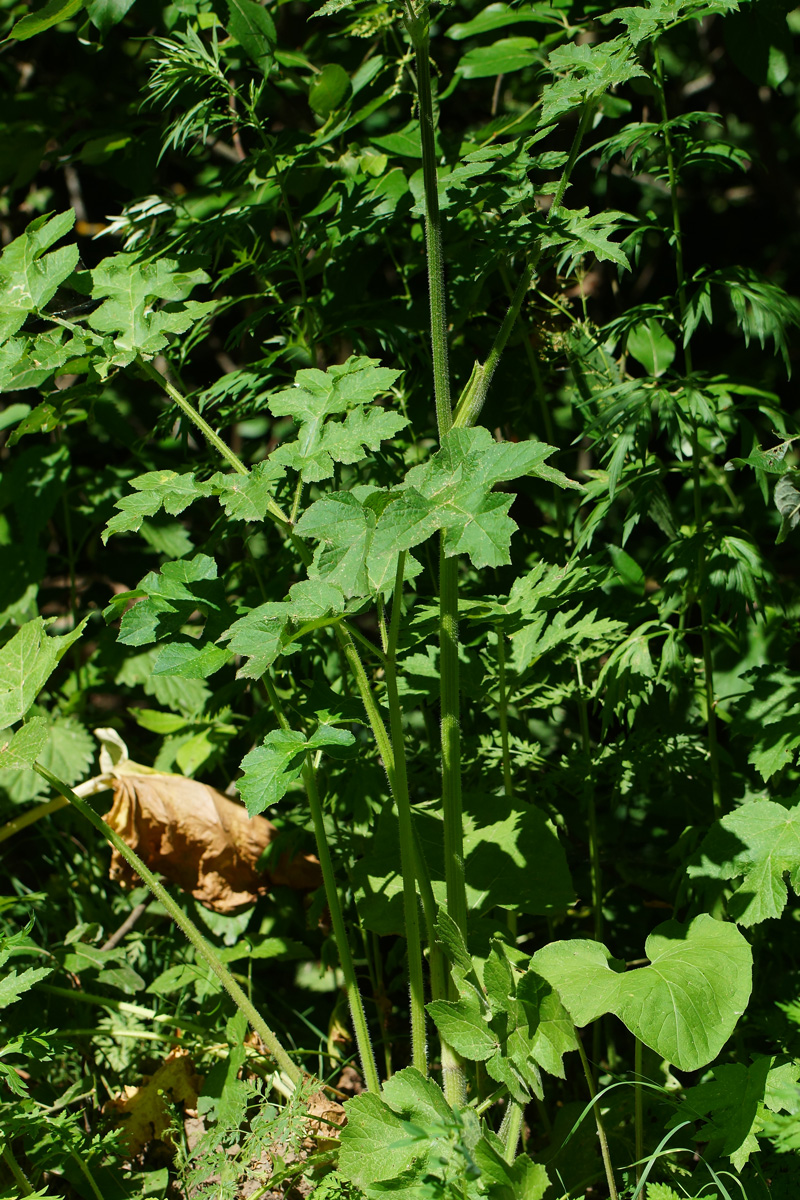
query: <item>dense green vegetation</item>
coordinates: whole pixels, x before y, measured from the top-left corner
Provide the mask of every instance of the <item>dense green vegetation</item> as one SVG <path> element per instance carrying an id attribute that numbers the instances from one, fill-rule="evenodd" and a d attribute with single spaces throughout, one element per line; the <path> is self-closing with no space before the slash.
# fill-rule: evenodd
<path id="1" fill-rule="evenodd" d="M 800 11 L 778 0 L 662 0 L 613 10 L 580 0 L 511 4 L 288 0 L 50 0 L 43 6 L 0 0 L 4 102 L 0 118 L 0 782 L 0 1197 L 317 1197 L 321 1200 L 795 1199 L 800 1182 L 800 909 L 800 611 L 794 555 L 799 514 L 796 298 Z"/>

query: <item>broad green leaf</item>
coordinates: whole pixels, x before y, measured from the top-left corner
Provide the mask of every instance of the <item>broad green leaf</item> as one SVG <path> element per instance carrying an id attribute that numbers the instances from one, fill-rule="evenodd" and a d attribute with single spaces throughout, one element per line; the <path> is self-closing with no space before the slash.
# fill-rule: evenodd
<path id="1" fill-rule="evenodd" d="M 548 66 L 555 75 L 562 75 L 556 82 L 546 85 L 542 92 L 541 124 L 548 125 L 577 106 L 597 98 L 630 79 L 646 75 L 645 69 L 639 62 L 628 39 L 616 38 L 596 45 L 570 43 L 558 47 L 549 55 Z"/>
<path id="2" fill-rule="evenodd" d="M 91 328 L 113 338 L 113 352 L 109 361 L 114 366 L 129 366 L 139 354 L 151 358 L 168 345 L 170 334 L 183 334 L 217 306 L 214 302 L 187 301 L 186 297 L 199 285 L 209 282 L 209 276 L 202 270 L 182 271 L 177 260 L 165 258 L 143 263 L 136 253 L 119 253 L 103 260 L 92 272 L 92 298 L 103 301 L 87 320 Z M 102 375 L 110 369 L 106 364 L 99 368 Z"/>
<path id="3" fill-rule="evenodd" d="M 325 65 L 320 72 L 314 76 L 309 92 L 309 107 L 320 117 L 327 118 L 341 106 L 351 90 L 350 77 L 341 65 L 334 63 Z"/>
<path id="4" fill-rule="evenodd" d="M 88 616 L 71 633 L 61 636 L 52 636 L 47 633 L 45 620 L 38 616 L 22 627 L 17 634 L 0 649 L 0 729 L 4 729 L 23 718 L 68 648 L 81 637 Z"/>
<path id="5" fill-rule="evenodd" d="M 57 24 L 67 21 L 84 7 L 85 0 L 47 0 L 44 6 L 37 11 L 18 20 L 7 37 L 21 41 L 33 37 Z"/>
<path id="6" fill-rule="evenodd" d="M 4 746 L 0 739 L 0 770 L 11 769 L 26 769 L 31 767 L 47 744 L 49 733 L 48 721 L 43 717 L 37 715 L 23 725 Z"/>
<path id="7" fill-rule="evenodd" d="M 525 1166 L 500 1167 L 492 1154 L 487 1135 L 482 1135 L 479 1120 L 469 1109 L 456 1114 L 447 1104 L 438 1085 L 410 1066 L 395 1074 L 383 1087 L 381 1094 L 365 1093 L 346 1103 L 347 1121 L 340 1138 L 339 1174 L 355 1185 L 371 1200 L 392 1196 L 394 1200 L 417 1200 L 432 1181 L 438 1181 L 437 1194 L 444 1193 L 445 1181 L 464 1176 L 464 1154 L 474 1163 L 477 1149 L 487 1143 L 480 1156 L 485 1167 L 471 1171 L 459 1193 L 463 1200 L 477 1200 L 480 1195 L 492 1200 L 540 1200 L 544 1189 L 532 1189 L 533 1177 Z M 547 1185 L 539 1170 L 534 1177 Z"/>
<path id="8" fill-rule="evenodd" d="M 216 473 L 208 482 L 213 494 L 217 495 L 228 519 L 241 520 L 251 522 L 261 522 L 265 517 L 268 506 L 274 495 L 275 485 L 284 476 L 285 468 L 270 459 L 255 465 L 246 476 L 234 472 L 228 473 Z"/>
<path id="9" fill-rule="evenodd" d="M 121 22 L 133 5 L 136 0 L 87 0 L 86 6 L 91 21 L 103 37 L 114 27 Z"/>
<path id="10" fill-rule="evenodd" d="M 164 564 L 158 572 L 150 572 L 140 583 L 135 591 L 118 595 L 105 611 L 106 618 L 111 619 L 124 607 L 118 640 L 123 644 L 133 646 L 145 645 L 177 633 L 189 620 L 196 609 L 207 615 L 206 634 L 214 639 L 219 636 L 231 618 L 222 582 L 217 577 L 216 561 L 203 553 L 190 558 Z M 129 607 L 130 600 L 138 598 L 138 602 Z"/>
<path id="11" fill-rule="evenodd" d="M 172 515 L 177 515 L 184 511 L 195 499 L 212 494 L 212 483 L 198 480 L 193 472 L 180 473 L 170 470 L 148 472 L 129 481 L 135 492 L 116 501 L 115 507 L 122 511 L 108 521 L 103 534 L 103 542 L 107 542 L 109 537 L 117 533 L 138 531 L 146 518 L 154 515 L 163 507 L 164 511 Z"/>
<path id="12" fill-rule="evenodd" d="M 262 812 L 282 799 L 291 785 L 300 777 L 307 752 L 332 747 L 347 747 L 353 744 L 355 739 L 349 731 L 321 724 L 310 738 L 297 731 L 276 730 L 267 735 L 262 745 L 249 753 L 241 763 L 245 774 L 236 782 L 250 817 Z"/>
<path id="13" fill-rule="evenodd" d="M 676 351 L 675 343 L 664 331 L 660 322 L 653 317 L 649 320 L 631 329 L 627 339 L 627 349 L 629 354 L 644 367 L 648 374 L 654 377 L 659 377 L 668 369 L 674 359 Z"/>
<path id="14" fill-rule="evenodd" d="M 468 986 L 461 985 L 461 998 L 457 1001 L 438 1000 L 429 1003 L 426 1007 L 440 1034 L 456 1051 L 470 1061 L 484 1061 L 492 1056 L 499 1047 L 499 1042 L 488 1026 L 489 1011 L 481 1002 L 474 990 L 468 991 Z"/>
<path id="15" fill-rule="evenodd" d="M 558 23 L 557 10 L 546 5 L 534 4 L 525 9 L 509 7 L 506 3 L 497 2 L 491 4 L 475 17 L 466 22 L 452 25 L 446 30 L 446 37 L 455 40 L 462 40 L 514 24 L 529 23 Z"/>
<path id="16" fill-rule="evenodd" d="M 799 1069 L 798 1064 L 758 1055 L 748 1067 L 740 1063 L 714 1066 L 714 1078 L 689 1089 L 677 1112 L 669 1122 L 670 1128 L 685 1120 L 702 1122 L 694 1137 L 696 1141 L 720 1143 L 720 1152 L 730 1158 L 736 1170 L 740 1172 L 752 1154 L 759 1149 L 757 1135 L 762 1131 L 765 1108 L 778 1112 L 783 1105 L 780 1098 L 781 1090 L 788 1084 L 792 1101 L 796 1102 Z"/>
<path id="17" fill-rule="evenodd" d="M 376 360 L 362 357 L 352 357 L 340 366 L 333 366 L 326 372 L 315 369 L 304 369 L 297 373 L 294 386 L 270 397 L 269 407 L 274 416 L 291 416 L 298 427 L 296 440 L 281 444 L 271 455 L 271 462 L 292 467 L 309 483 L 332 477 L 335 462 L 354 463 L 365 457 L 366 449 L 377 450 L 382 440 L 392 437 L 408 423 L 406 418 L 397 413 L 377 407 L 366 409 L 377 397 L 390 389 L 400 374 L 397 370 L 379 367 Z M 342 420 L 327 419 L 343 416 Z"/>
<path id="18" fill-rule="evenodd" d="M 228 32 L 233 35 L 251 60 L 266 77 L 272 62 L 272 53 L 277 43 L 277 36 L 275 26 L 270 14 L 264 6 L 252 0 L 227 0 L 229 15 L 227 26 Z"/>
<path id="19" fill-rule="evenodd" d="M 577 262 L 583 255 L 593 255 L 600 261 L 612 261 L 630 271 L 630 263 L 625 252 L 609 238 L 620 231 L 621 222 L 626 219 L 625 215 L 612 210 L 607 210 L 590 216 L 588 208 L 573 210 L 559 208 L 557 212 L 552 213 L 540 243 L 543 249 L 562 248 L 558 260 L 560 267 Z"/>
<path id="20" fill-rule="evenodd" d="M 153 667 L 153 675 L 168 675 L 196 679 L 206 678 L 215 673 L 228 663 L 233 657 L 229 651 L 213 643 L 200 641 L 190 637 L 183 640 L 172 637 L 160 652 Z"/>
<path id="21" fill-rule="evenodd" d="M 790 471 L 782 476 L 776 483 L 774 491 L 774 502 L 781 516 L 781 526 L 775 544 L 780 544 L 788 538 L 789 533 L 795 530 L 800 522 L 800 472 Z"/>
<path id="22" fill-rule="evenodd" d="M 729 914 L 738 923 L 747 927 L 781 915 L 785 908 L 788 895 L 787 878 L 796 894 L 800 895 L 800 806 L 797 802 L 790 808 L 769 800 L 758 800 L 743 805 L 714 824 L 687 868 L 689 878 L 742 879 L 734 890 L 728 905 Z"/>
<path id="23" fill-rule="evenodd" d="M 546 465 L 544 461 L 555 449 L 539 442 L 497 443 L 487 428 L 480 427 L 469 429 L 452 429 L 442 440 L 442 448 L 425 463 L 409 470 L 402 487 L 379 516 L 369 555 L 377 560 L 422 543 L 438 529 L 445 529 L 445 552 L 449 558 L 460 553 L 468 553 L 475 567 L 498 566 L 510 561 L 509 550 L 511 536 L 518 526 L 507 515 L 514 496 L 492 492 L 495 484 L 528 475 L 548 480 L 558 486 L 580 488 L 560 472 Z"/>
<path id="24" fill-rule="evenodd" d="M 625 24 L 632 44 L 637 47 L 642 41 L 653 39 L 663 32 L 685 21 L 692 20 L 700 21 L 716 14 L 727 14 L 738 10 L 740 0 L 648 0 L 647 4 L 640 7 L 621 7 L 599 18 L 605 23 L 618 20 Z"/>
<path id="25" fill-rule="evenodd" d="M 536 39 L 528 37 L 504 37 L 493 45 L 470 49 L 459 61 L 457 71 L 466 78 L 481 78 L 506 74 L 541 63 L 541 54 L 536 54 L 539 44 Z"/>
<path id="26" fill-rule="evenodd" d="M 36 761 L 70 786 L 82 781 L 91 773 L 90 769 L 97 752 L 97 743 L 88 730 L 73 717 L 57 716 L 51 720 L 36 714 L 18 732 L 13 742 L 32 726 L 40 729 L 43 742 L 35 757 Z M 15 768 L 3 758 L 0 762 L 0 785 L 14 803 L 24 803 L 48 792 L 49 785 L 23 761 Z M 0 735 L 0 743 L 6 739 Z"/>
<path id="27" fill-rule="evenodd" d="M 741 12 L 736 12 L 737 5 L 729 5 L 735 14 L 724 22 L 725 47 L 735 65 L 756 85 L 778 88 L 789 75 L 794 57 L 792 33 L 787 23 L 788 4 L 780 0 L 760 0 L 756 5 L 745 5 Z"/>
<path id="28" fill-rule="evenodd" d="M 735 925 L 719 922 L 704 913 L 685 926 L 676 921 L 665 922 L 649 935 L 644 949 L 651 965 L 629 972 L 600 943 L 581 940 L 551 943 L 533 955 L 532 968 L 555 987 L 576 1025 L 582 1026 L 607 1012 L 614 1012 L 638 1038 L 681 1070 L 696 1070 L 713 1060 L 730 1036 L 750 997 L 752 960 L 751 949 Z"/>
<path id="29" fill-rule="evenodd" d="M 543 813 L 533 806 L 501 796 L 464 793 L 464 843 L 468 904 L 475 916 L 499 905 L 534 914 L 549 914 L 564 910 L 575 898 L 563 848 Z M 366 856 L 357 863 L 353 874 L 359 909 L 367 927 L 381 933 L 403 933 L 402 890 L 396 816 L 388 810 L 381 817 Z M 415 818 L 438 901 L 444 898 L 444 867 L 441 844 L 441 812 L 419 810 Z"/>
<path id="30" fill-rule="evenodd" d="M 534 1163 L 529 1154 L 520 1154 L 511 1165 L 506 1161 L 503 1146 L 499 1139 L 487 1134 L 476 1145 L 474 1151 L 475 1162 L 481 1173 L 481 1180 L 489 1196 L 504 1200 L 541 1200 L 550 1185 L 546 1169 L 539 1163 Z"/>
<path id="31" fill-rule="evenodd" d="M 56 242 L 72 230 L 75 219 L 74 211 L 69 210 L 55 216 L 42 216 L 31 222 L 23 234 L 8 245 L 0 257 L 0 291 L 4 299 L 0 313 L 0 343 L 4 343 L 19 330 L 29 315 L 40 311 L 53 297 L 58 287 L 72 274 L 78 262 L 78 247 L 73 244 L 45 253 Z M 34 18 L 22 18 L 23 22 Z"/>
<path id="32" fill-rule="evenodd" d="M 341 589 L 322 580 L 312 579 L 293 585 L 285 601 L 267 603 L 259 606 L 233 624 L 220 640 L 228 640 L 230 650 L 248 659 L 238 672 L 237 678 L 260 678 L 268 667 L 297 640 L 313 630 L 339 621 L 345 612 L 346 602 Z"/>

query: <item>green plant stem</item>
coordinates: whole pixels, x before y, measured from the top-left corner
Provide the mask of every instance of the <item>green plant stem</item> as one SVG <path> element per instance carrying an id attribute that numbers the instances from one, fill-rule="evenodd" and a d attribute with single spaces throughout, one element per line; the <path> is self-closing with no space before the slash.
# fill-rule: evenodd
<path id="1" fill-rule="evenodd" d="M 580 719 L 582 746 L 585 762 L 585 778 L 590 854 L 591 883 L 595 941 L 603 941 L 602 880 L 598 831 L 592 766 L 591 747 L 588 719 L 588 709 L 580 659 L 575 657 L 578 686 L 578 700 Z"/>
<path id="2" fill-rule="evenodd" d="M 635 1134 L 636 1182 L 639 1183 L 642 1171 L 641 1163 L 644 1153 L 643 1108 L 642 1063 L 642 1043 L 638 1036 L 635 1040 L 635 1050 L 634 1073 L 635 1077 L 634 1090 L 635 1112 Z"/>
<path id="3" fill-rule="evenodd" d="M 393 798 L 397 804 L 395 777 L 395 755 L 391 739 L 387 731 L 372 688 L 352 637 L 354 631 L 344 621 L 335 627 L 340 646 L 355 680 L 380 756 L 383 761 Z M 429 943 L 431 958 L 432 984 L 434 980 L 434 961 L 440 957 L 436 948 L 435 927 L 435 900 L 429 873 L 416 831 L 414 835 L 414 870 L 421 895 L 426 924 L 426 935 Z"/>
<path id="4" fill-rule="evenodd" d="M 700 609 L 708 746 L 712 786 L 712 803 L 714 818 L 719 819 L 723 813 L 716 717 L 716 702 L 714 689 L 709 606 L 705 588 L 706 562 L 701 487 L 702 480 L 698 420 L 694 418 L 692 433 L 692 479 L 695 532 L 697 539 L 697 591 Z M 686 311 L 686 289 L 682 229 L 674 149 L 668 127 L 668 112 L 662 60 L 658 44 L 654 43 L 654 60 L 656 85 L 664 130 L 664 144 L 667 162 L 672 214 L 677 288 L 682 333 L 685 329 Z M 686 374 L 691 376 L 693 368 L 691 346 L 684 338 L 684 357 Z"/>
<path id="5" fill-rule="evenodd" d="M 10 1145 L 6 1144 L 3 1150 L 3 1159 L 13 1177 L 23 1196 L 29 1196 L 34 1194 L 34 1189 L 20 1167 L 11 1149 Z"/>
<path id="6" fill-rule="evenodd" d="M 408 960 L 413 1064 L 423 1075 L 427 1074 L 426 1021 L 423 964 L 415 865 L 415 843 L 408 785 L 402 714 L 397 681 L 396 653 L 400 624 L 406 555 L 403 551 L 398 556 L 390 623 L 386 644 L 385 674 L 394 765 L 394 797 L 398 816 L 401 870 L 403 882 L 404 915 Z"/>
<path id="7" fill-rule="evenodd" d="M 593 1108 L 604 1167 L 609 1190 L 610 1200 L 619 1200 L 612 1166 L 607 1138 L 598 1102 L 594 1102 Z M 579 1053 L 591 1101 L 595 1101 L 597 1094 L 591 1069 L 582 1044 L 578 1036 L 577 1041 Z"/>
<path id="8" fill-rule="evenodd" d="M 69 801 L 63 796 L 59 796 L 51 800 L 37 805 L 9 821 L 0 828 L 0 843 L 5 841 L 26 827 L 49 815 L 69 805 Z"/>
<path id="9" fill-rule="evenodd" d="M 358 986 L 351 950 L 339 897 L 316 779 L 316 774 L 311 753 L 306 753 L 302 774 L 310 809 L 327 902 L 331 917 L 334 937 L 345 982 L 345 987 L 366 1085 L 369 1091 L 379 1091 L 380 1084 L 362 999 Z M 267 671 L 261 679 L 281 729 L 289 731 L 291 727 L 270 675 Z"/>
<path id="10" fill-rule="evenodd" d="M 84 1157 L 72 1150 L 69 1155 L 75 1163 L 79 1170 L 84 1176 L 96 1200 L 105 1200 L 104 1196 L 97 1185 Z"/>
<path id="11" fill-rule="evenodd" d="M 507 1109 L 501 1125 L 500 1134 L 501 1139 L 504 1143 L 504 1158 L 507 1163 L 512 1164 L 516 1157 L 522 1126 L 524 1111 L 524 1106 L 518 1101 L 509 1097 Z"/>
<path id="12" fill-rule="evenodd" d="M 541 251 L 538 246 L 531 254 L 511 298 L 509 307 L 487 358 L 483 364 L 476 363 L 471 376 L 459 399 L 453 419 L 453 425 L 457 427 L 470 427 L 474 425 L 483 407 L 489 386 L 517 320 L 537 266 Z M 584 106 L 550 210 L 549 217 L 555 215 L 566 191 L 571 173 L 577 160 L 584 135 L 594 112 L 594 107 L 591 103 Z"/>
<path id="13" fill-rule="evenodd" d="M 271 1030 L 215 951 L 196 926 L 179 907 L 164 886 L 120 836 L 83 800 L 48 770 L 37 763 L 33 769 L 61 795 L 97 830 L 109 841 L 152 892 L 190 942 L 199 956 L 208 966 L 268 1049 L 278 1066 L 295 1085 L 299 1084 L 303 1074 L 286 1052 L 275 1033 Z"/>
<path id="14" fill-rule="evenodd" d="M 440 440 L 451 427 L 453 422 L 450 392 L 444 264 L 438 190 L 435 143 L 435 125 L 432 93 L 427 14 L 417 15 L 411 0 L 406 0 L 406 23 L 415 53 L 417 94 L 419 107 L 425 205 L 425 224 L 435 405 Z"/>
<path id="15" fill-rule="evenodd" d="M 500 727 L 502 762 L 505 794 L 508 798 L 512 798 L 513 790 L 508 724 L 508 698 L 506 676 L 506 660 L 504 627 L 502 621 L 496 630 L 497 644 L 498 679 L 498 707 Z"/>
<path id="16" fill-rule="evenodd" d="M 163 389 L 180 409 L 195 425 L 203 434 L 206 439 L 234 469 L 240 475 L 249 475 L 249 469 L 234 452 L 212 428 L 174 385 L 156 369 L 153 363 L 140 357 L 137 362 L 147 375 Z M 287 526 L 290 521 L 274 500 L 270 499 L 267 508 L 271 515 Z"/>

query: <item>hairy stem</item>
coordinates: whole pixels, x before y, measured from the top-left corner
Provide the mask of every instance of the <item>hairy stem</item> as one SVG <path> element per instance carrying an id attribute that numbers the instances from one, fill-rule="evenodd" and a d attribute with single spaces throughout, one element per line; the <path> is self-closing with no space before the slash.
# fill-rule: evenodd
<path id="1" fill-rule="evenodd" d="M 692 481 L 695 530 L 697 541 L 697 592 L 700 610 L 709 761 L 712 785 L 712 802 L 714 818 L 719 819 L 723 813 L 716 717 L 716 706 L 711 648 L 710 613 L 705 583 L 706 573 L 706 557 L 701 486 L 702 478 L 698 420 L 694 419 L 692 434 Z M 686 284 L 683 251 L 683 241 L 675 156 L 669 129 L 665 128 L 663 133 L 668 172 L 673 225 L 673 238 L 681 329 L 685 331 L 686 311 Z M 662 119 L 666 127 L 668 114 L 662 57 L 656 42 L 654 48 L 655 79 Z M 693 370 L 691 345 L 684 335 L 684 357 L 686 374 L 691 375 Z"/>
<path id="2" fill-rule="evenodd" d="M 505 794 L 508 798 L 512 798 L 513 790 L 508 724 L 508 696 L 506 678 L 506 660 L 504 628 L 502 622 L 497 629 L 498 690 L 498 705 L 501 741 L 502 762 Z"/>
<path id="3" fill-rule="evenodd" d="M 190 942 L 199 956 L 208 966 L 268 1049 L 277 1065 L 295 1085 L 299 1084 L 303 1074 L 286 1052 L 275 1033 L 271 1030 L 215 951 L 196 926 L 175 902 L 167 890 L 124 840 L 82 799 L 48 770 L 37 763 L 33 769 L 61 795 L 97 830 L 109 841 L 152 892 Z"/>
<path id="4" fill-rule="evenodd" d="M 507 1109 L 501 1127 L 499 1136 L 504 1143 L 504 1158 L 507 1163 L 512 1164 L 516 1157 L 522 1126 L 524 1111 L 524 1106 L 518 1101 L 509 1097 Z"/>
<path id="5" fill-rule="evenodd" d="M 607 1138 L 598 1102 L 594 1102 L 593 1108 L 604 1167 L 609 1190 L 610 1200 L 618 1200 L 618 1194 L 612 1166 Z M 591 1100 L 595 1101 L 597 1094 L 590 1066 L 581 1042 L 578 1036 L 577 1041 L 579 1053 Z"/>
<path id="6" fill-rule="evenodd" d="M 398 816 L 401 868 L 403 883 L 404 916 L 408 958 L 413 1065 L 426 1076 L 427 1072 L 426 1023 L 423 965 L 415 864 L 415 842 L 408 784 L 402 716 L 397 679 L 396 653 L 400 624 L 406 553 L 399 553 L 392 603 L 391 617 L 385 650 L 385 674 L 394 765 L 394 798 Z"/>
<path id="7" fill-rule="evenodd" d="M 635 1038 L 635 1050 L 634 1073 L 635 1077 L 634 1090 L 635 1112 L 635 1134 L 636 1182 L 639 1183 L 642 1171 L 642 1161 L 644 1154 L 643 1108 L 642 1065 L 642 1043 L 639 1038 Z"/>
<path id="8" fill-rule="evenodd" d="M 337 887 L 311 752 L 306 754 L 302 774 L 311 813 L 327 902 L 341 966 L 353 1025 L 365 1080 L 368 1090 L 379 1091 L 380 1084 L 362 999 L 358 986 L 355 969 Z M 268 672 L 261 678 L 279 725 L 286 731 L 290 730 L 290 724 L 271 678 Z"/>
<path id="9" fill-rule="evenodd" d="M 453 421 L 450 393 L 448 353 L 445 280 L 435 149 L 435 126 L 431 80 L 427 14 L 417 15 L 411 0 L 406 0 L 406 23 L 415 53 L 417 92 L 420 118 L 425 206 L 425 223 L 429 292 L 434 391 L 438 430 L 440 438 L 451 428 Z"/>
<path id="10" fill-rule="evenodd" d="M 2 1153 L 3 1160 L 6 1164 L 20 1191 L 23 1196 L 30 1196 L 34 1194 L 34 1189 L 20 1167 L 13 1153 L 9 1144 L 6 1144 Z"/>

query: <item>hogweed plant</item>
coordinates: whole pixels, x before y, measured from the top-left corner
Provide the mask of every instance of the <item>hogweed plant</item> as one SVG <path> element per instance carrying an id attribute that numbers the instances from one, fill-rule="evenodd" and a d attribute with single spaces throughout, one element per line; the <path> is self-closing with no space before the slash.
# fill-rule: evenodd
<path id="1" fill-rule="evenodd" d="M 768 514 L 742 498 L 753 479 L 768 503 L 773 476 L 783 541 L 800 521 L 792 433 L 774 391 L 712 361 L 702 339 L 719 321 L 788 362 L 800 305 L 752 267 L 692 260 L 684 232 L 684 196 L 751 162 L 710 111 L 683 111 L 669 84 L 696 32 L 742 20 L 737 0 L 661 0 L 602 13 L 565 1 L 510 8 L 498 3 L 455 23 L 448 8 L 327 0 L 301 34 L 270 5 L 189 2 L 150 46 L 147 113 L 166 115 L 162 154 L 194 156 L 223 145 L 223 166 L 192 194 L 137 199 L 107 229 L 126 245 L 85 269 L 72 236 L 73 210 L 36 216 L 0 257 L 2 391 L 42 397 L 6 408 L 11 488 L 37 478 L 31 538 L 43 537 L 83 422 L 102 419 L 106 446 L 126 412 L 137 424 L 136 468 L 75 483 L 64 504 L 72 601 L 66 624 L 31 615 L 36 588 L 6 609 L 0 663 L 3 780 L 25 800 L 60 794 L 123 856 L 189 940 L 191 957 L 261 1038 L 279 1105 L 325 1068 L 280 1033 L 282 1022 L 187 908 L 74 788 L 81 772 L 59 746 L 67 722 L 82 729 L 87 697 L 112 666 L 118 687 L 142 687 L 162 708 L 129 710 L 139 727 L 162 738 L 156 766 L 189 775 L 227 768 L 249 813 L 281 820 L 297 844 L 313 834 L 329 926 L 364 1090 L 346 1102 L 342 1135 L 307 1167 L 319 1195 L 537 1200 L 546 1196 L 733 1196 L 769 1122 L 796 1120 L 800 1066 L 784 1048 L 746 1049 L 742 1029 L 760 923 L 780 918 L 800 870 L 800 820 L 795 774 L 797 684 L 768 655 L 780 624 L 768 551 L 748 530 Z M 103 615 L 117 646 L 77 600 L 77 557 L 103 526 L 102 541 L 158 554 L 157 568 L 112 598 Z M 22 1104 L 4 1139 L 5 1164 L 23 1195 L 42 1183 L 33 1146 L 48 1116 L 11 1067 L 0 1066 Z M 187 1164 L 191 1179 L 268 1104 L 264 1093 L 239 1092 L 243 1022 L 232 1036 L 226 1087 L 240 1098 Z M 646 833 L 651 848 L 636 869 L 666 922 L 615 896 Z M 488 121 L 459 125 L 459 97 L 486 79 L 495 87 Z M 226 371 L 206 386 L 191 387 L 194 357 L 227 336 Z M 3 978 L 4 1004 L 42 986 L 52 967 L 32 966 Z M 658 260 L 666 296 L 645 299 L 629 282 L 639 263 Z M 70 14 L 58 7 L 9 36 L 21 41 Z M 390 1028 L 376 1003 L 384 971 L 394 973 Z M 1 953 L 35 953 L 30 924 Z M 157 392 L 163 398 L 157 429 L 143 425 Z M 693 1138 L 718 1156 L 710 1162 L 681 1143 Z M 572 1095 L 558 1122 L 548 1096 Z M 756 1169 L 745 1194 L 768 1195 Z M 65 286 L 81 304 L 65 309 L 56 295 Z"/>

